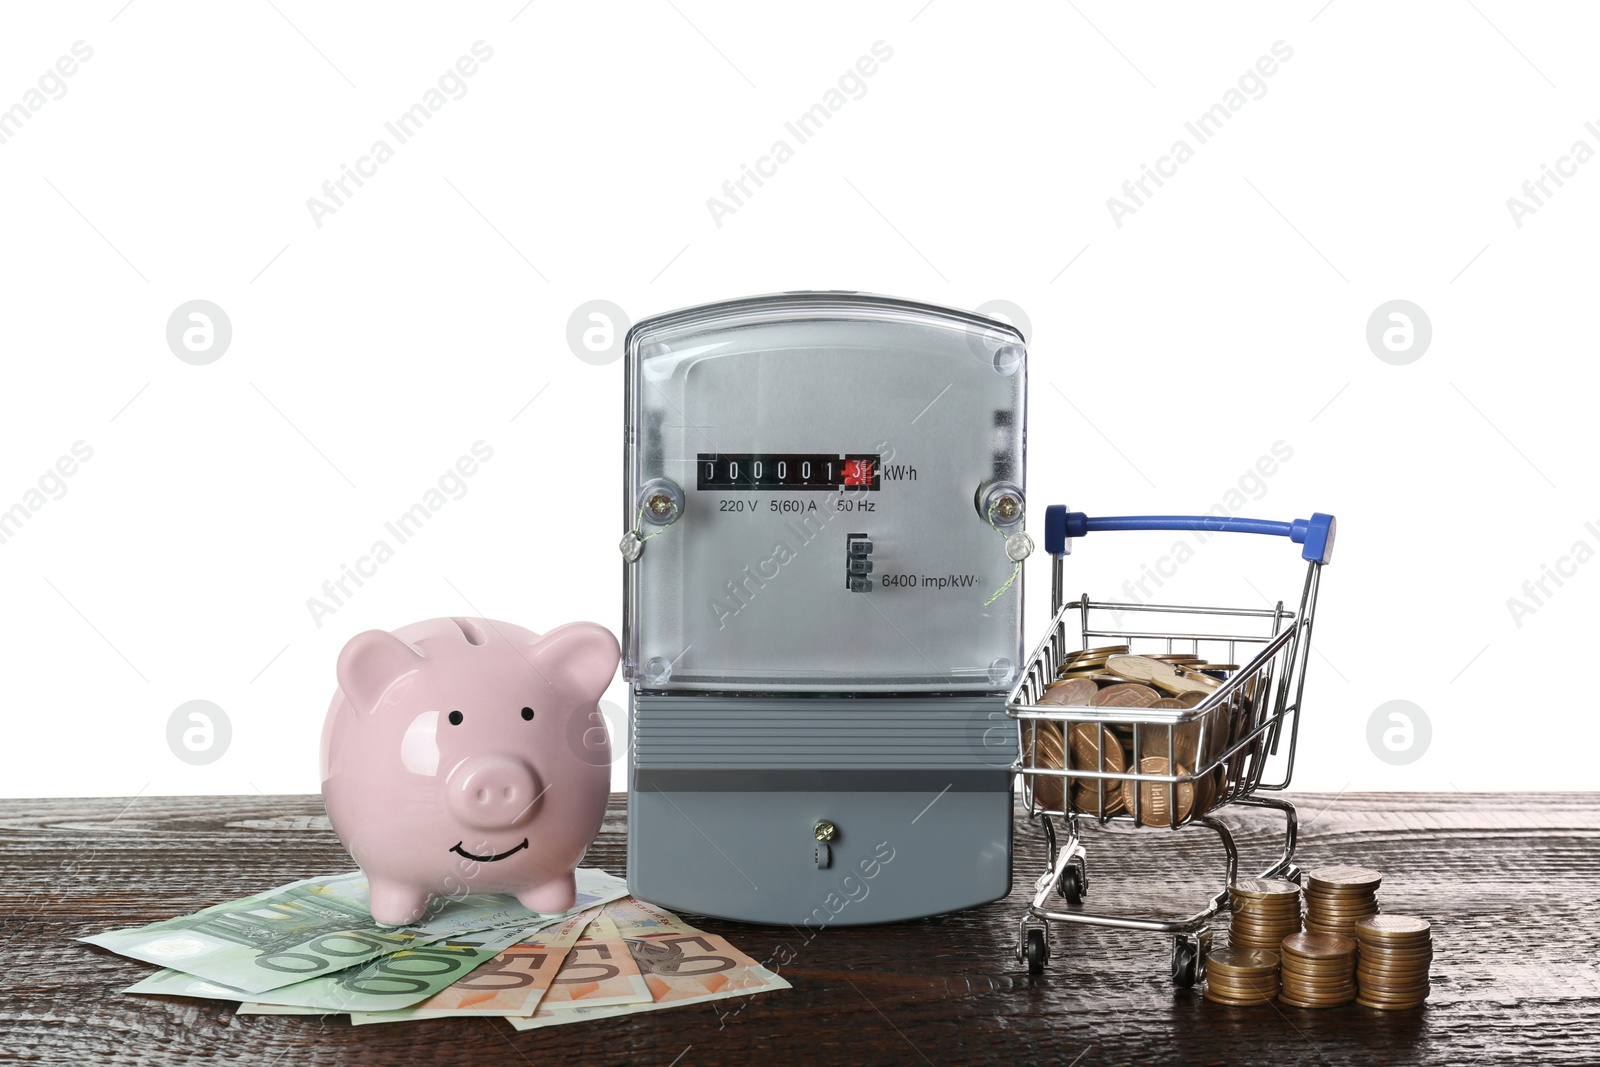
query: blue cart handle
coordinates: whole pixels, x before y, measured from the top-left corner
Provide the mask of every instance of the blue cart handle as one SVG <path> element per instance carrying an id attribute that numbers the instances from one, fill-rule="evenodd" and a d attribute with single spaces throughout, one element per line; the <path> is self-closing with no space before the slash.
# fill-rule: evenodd
<path id="1" fill-rule="evenodd" d="M 1327 564 L 1331 559 L 1337 523 L 1332 515 L 1315 512 L 1310 519 L 1298 519 L 1288 522 L 1211 515 L 1193 516 L 1136 516 L 1090 517 L 1080 512 L 1069 512 L 1064 505 L 1051 505 L 1046 509 L 1045 528 L 1045 550 L 1055 557 L 1065 553 L 1067 540 L 1095 532 L 1139 530 L 1166 531 L 1235 532 L 1287 537 L 1294 543 L 1302 545 L 1302 559 Z"/>

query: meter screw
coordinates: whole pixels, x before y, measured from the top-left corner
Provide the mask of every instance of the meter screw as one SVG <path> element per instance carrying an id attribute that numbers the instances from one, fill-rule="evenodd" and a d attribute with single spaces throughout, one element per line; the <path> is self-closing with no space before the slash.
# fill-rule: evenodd
<path id="1" fill-rule="evenodd" d="M 675 509 L 675 502 L 670 496 L 663 492 L 658 492 L 651 495 L 646 502 L 646 507 L 652 519 L 658 521 L 667 518 Z"/>
<path id="2" fill-rule="evenodd" d="M 814 837 L 817 842 L 814 849 L 814 862 L 818 869 L 830 868 L 832 859 L 830 843 L 838 832 L 836 826 L 830 821 L 824 820 L 818 822 L 814 828 Z"/>
<path id="3" fill-rule="evenodd" d="M 1021 502 L 1014 496 L 1006 493 L 994 504 L 994 512 L 1002 523 L 1007 523 L 1016 518 L 1021 509 Z"/>

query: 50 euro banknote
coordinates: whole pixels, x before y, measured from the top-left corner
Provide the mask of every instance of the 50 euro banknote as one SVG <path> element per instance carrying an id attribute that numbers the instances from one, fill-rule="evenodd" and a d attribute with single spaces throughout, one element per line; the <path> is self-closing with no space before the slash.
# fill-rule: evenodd
<path id="1" fill-rule="evenodd" d="M 548 999 L 531 1017 L 507 1017 L 517 1030 L 527 1030 L 738 997 L 792 987 L 780 975 L 757 962 L 719 936 L 705 933 L 669 915 L 673 929 L 625 936 L 623 940 L 650 993 L 650 1002 L 589 1005 L 576 1002 L 559 1006 Z M 656 916 L 644 915 L 645 924 L 660 924 Z M 624 934 L 641 927 L 636 924 L 621 929 Z"/>

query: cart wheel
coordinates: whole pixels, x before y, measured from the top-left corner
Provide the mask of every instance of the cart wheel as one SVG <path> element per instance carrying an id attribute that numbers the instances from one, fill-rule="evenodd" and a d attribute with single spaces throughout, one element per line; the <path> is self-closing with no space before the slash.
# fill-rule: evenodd
<path id="1" fill-rule="evenodd" d="M 1087 880 L 1086 867 L 1082 859 L 1074 859 L 1063 871 L 1057 887 L 1063 898 L 1072 906 L 1080 905 L 1087 894 Z"/>
<path id="2" fill-rule="evenodd" d="M 1299 885 L 1302 882 L 1303 874 L 1302 870 L 1297 866 L 1291 864 L 1283 873 L 1281 877 L 1286 880 Z"/>
<path id="3" fill-rule="evenodd" d="M 1026 931 L 1025 954 L 1029 974 L 1035 976 L 1042 974 L 1050 954 L 1045 932 L 1041 929 L 1035 928 Z"/>
<path id="4" fill-rule="evenodd" d="M 1172 983 L 1179 988 L 1190 988 L 1194 986 L 1199 976 L 1200 968 L 1200 945 L 1196 941 L 1180 936 L 1175 939 L 1172 960 Z"/>

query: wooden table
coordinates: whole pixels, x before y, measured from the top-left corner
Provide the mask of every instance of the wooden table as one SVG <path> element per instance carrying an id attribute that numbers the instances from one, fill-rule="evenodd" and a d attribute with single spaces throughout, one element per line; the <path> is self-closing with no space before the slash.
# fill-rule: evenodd
<path id="1" fill-rule="evenodd" d="M 1436 924 L 1432 998 L 1423 1010 L 1385 1014 L 1352 1005 L 1318 1012 L 1282 1007 L 1224 1008 L 1170 984 L 1166 938 L 1056 927 L 1056 955 L 1043 978 L 1031 979 L 1012 955 L 1017 919 L 1044 852 L 1034 826 L 1018 823 L 1015 888 L 1009 900 L 956 915 L 884 927 L 828 929 L 809 939 L 794 930 L 695 920 L 760 959 L 793 953 L 782 971 L 795 988 L 746 999 L 519 1034 L 499 1020 L 455 1019 L 355 1029 L 339 1018 L 235 1016 L 228 1002 L 119 994 L 152 968 L 72 940 L 83 934 L 170 917 L 309 875 L 350 868 L 314 796 L 0 802 L 0 968 L 0 1059 L 69 1064 L 199 1063 L 560 1064 L 1018 1063 L 1600 1063 L 1600 794 L 1300 796 L 1302 865 L 1355 861 L 1384 871 L 1384 910 L 1424 915 Z M 1197 908 L 1221 884 L 1221 858 L 1211 834 L 1139 831 L 1090 833 L 1091 904 L 1147 912 Z M 1273 827 L 1263 812 L 1229 812 L 1247 865 L 1265 862 Z M 617 796 L 589 863 L 624 872 L 625 804 Z"/>

